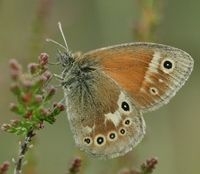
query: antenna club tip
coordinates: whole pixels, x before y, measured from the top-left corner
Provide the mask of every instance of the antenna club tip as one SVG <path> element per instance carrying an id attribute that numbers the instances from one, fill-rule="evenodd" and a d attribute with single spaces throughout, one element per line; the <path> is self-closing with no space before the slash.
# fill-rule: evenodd
<path id="1" fill-rule="evenodd" d="M 59 20 L 58 24 L 59 28 L 61 26 L 61 22 Z"/>

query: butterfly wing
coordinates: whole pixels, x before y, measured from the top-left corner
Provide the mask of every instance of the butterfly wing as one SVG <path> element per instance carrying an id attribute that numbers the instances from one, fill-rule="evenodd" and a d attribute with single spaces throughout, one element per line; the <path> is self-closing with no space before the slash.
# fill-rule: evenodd
<path id="1" fill-rule="evenodd" d="M 93 59 L 99 62 L 103 71 L 110 77 L 130 95 L 133 99 L 138 108 L 142 111 L 146 111 L 153 110 L 158 108 L 169 101 L 181 87 L 185 82 L 188 78 L 192 70 L 193 66 L 193 60 L 190 55 L 183 51 L 179 49 L 164 45 L 151 43 L 132 43 L 128 44 L 124 44 L 95 50 L 87 53 L 83 55 L 83 59 Z"/>
<path id="2" fill-rule="evenodd" d="M 145 124 L 140 112 L 135 106 L 132 98 L 128 96 L 126 92 L 121 89 L 112 79 L 97 69 L 95 71 L 91 72 L 89 80 L 84 79 L 84 83 L 78 82 L 77 86 L 70 89 L 64 88 L 65 97 L 66 101 L 66 106 L 68 118 L 74 137 L 76 144 L 83 150 L 87 152 L 93 156 L 101 158 L 112 158 L 123 155 L 129 151 L 141 141 L 144 135 L 145 131 Z"/>

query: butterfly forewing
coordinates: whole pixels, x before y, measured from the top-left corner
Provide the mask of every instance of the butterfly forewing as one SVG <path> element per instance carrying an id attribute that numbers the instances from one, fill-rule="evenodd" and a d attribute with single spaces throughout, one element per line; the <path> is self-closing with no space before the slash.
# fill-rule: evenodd
<path id="1" fill-rule="evenodd" d="M 133 99 L 137 107 L 142 111 L 147 111 L 155 109 L 161 106 L 169 101 L 175 94 L 178 90 L 185 82 L 189 76 L 192 70 L 193 66 L 193 60 L 190 55 L 183 51 L 179 49 L 164 45 L 151 43 L 132 43 L 128 44 L 124 44 L 95 50 L 87 53 L 83 55 L 83 59 L 99 61 L 103 72 L 111 78 L 130 95 Z"/>

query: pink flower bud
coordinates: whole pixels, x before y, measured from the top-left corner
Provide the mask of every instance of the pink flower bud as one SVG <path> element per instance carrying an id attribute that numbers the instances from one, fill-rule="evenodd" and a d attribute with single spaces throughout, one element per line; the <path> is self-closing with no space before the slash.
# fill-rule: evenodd
<path id="1" fill-rule="evenodd" d="M 43 66 L 47 64 L 48 63 L 48 59 L 49 57 L 47 53 L 41 53 L 39 57 L 39 64 Z"/>
<path id="2" fill-rule="evenodd" d="M 9 65 L 10 63 L 11 75 L 12 79 L 15 80 L 19 79 L 20 74 L 21 76 L 22 70 L 21 66 L 15 59 L 11 59 Z"/>
<path id="3" fill-rule="evenodd" d="M 35 63 L 31 63 L 29 64 L 28 65 L 28 69 L 31 74 L 35 74 L 37 72 L 38 68 L 39 65 Z"/>
<path id="4" fill-rule="evenodd" d="M 2 124 L 1 129 L 1 130 L 6 131 L 11 128 L 11 125 L 9 124 Z"/>

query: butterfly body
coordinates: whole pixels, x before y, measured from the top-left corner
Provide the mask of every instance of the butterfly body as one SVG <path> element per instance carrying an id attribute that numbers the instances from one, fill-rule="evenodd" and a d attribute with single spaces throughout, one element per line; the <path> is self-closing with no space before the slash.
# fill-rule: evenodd
<path id="1" fill-rule="evenodd" d="M 145 123 L 141 113 L 156 109 L 169 101 L 188 78 L 192 70 L 193 65 L 193 61 L 190 55 L 179 49 L 163 45 L 150 43 L 130 43 L 99 49 L 80 55 L 74 55 L 70 53 L 62 53 L 60 56 L 60 61 L 63 67 L 62 78 L 62 82 L 66 103 L 67 114 L 71 129 L 74 135 L 75 142 L 79 147 L 95 157 L 106 158 L 111 158 L 123 155 L 129 151 L 141 141 L 145 133 Z"/>

